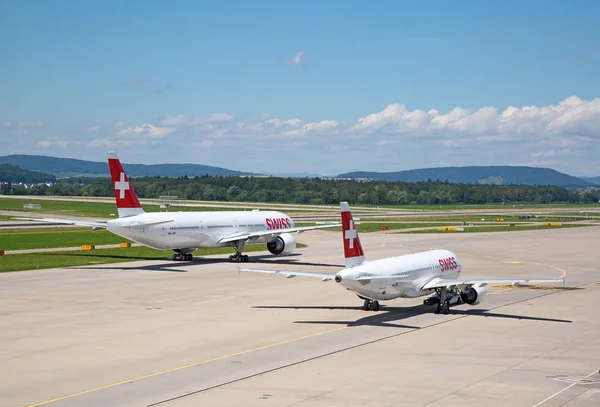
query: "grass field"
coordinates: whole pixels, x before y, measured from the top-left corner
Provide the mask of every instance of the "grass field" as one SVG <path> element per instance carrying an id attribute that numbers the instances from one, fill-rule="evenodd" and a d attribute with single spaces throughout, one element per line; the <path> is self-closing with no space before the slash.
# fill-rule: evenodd
<path id="1" fill-rule="evenodd" d="M 79 217 L 90 217 L 109 218 L 117 213 L 117 209 L 115 203 L 95 202 L 92 200 L 88 202 L 76 201 L 44 200 L 10 199 L 0 198 L 0 210 L 6 210 L 28 212 L 37 212 L 45 214 L 51 213 Z M 207 207 L 173 206 L 168 211 L 226 211 L 235 210 L 235 208 Z M 157 205 L 148 204 L 143 206 L 144 210 L 148 212 L 166 211 Z M 43 205 L 40 210 L 32 210 L 23 208 L 23 204 L 35 203 Z"/>
<path id="2" fill-rule="evenodd" d="M 441 231 L 439 228 L 423 230 L 418 230 L 399 232 L 397 233 L 413 234 L 436 233 L 456 234 L 465 233 L 495 232 L 511 232 L 531 230 L 538 230 L 545 229 L 550 230 L 580 227 L 586 227 L 591 225 L 577 224 L 563 224 L 560 226 L 530 225 L 516 226 L 512 227 L 508 225 L 500 225 L 496 226 L 492 225 L 488 226 L 475 226 L 471 227 L 465 226 L 463 231 Z"/>
<path id="3" fill-rule="evenodd" d="M 93 231 L 89 228 L 75 227 L 57 227 L 55 228 L 26 228 L 4 229 L 0 235 L 0 250 L 19 250 L 79 246 L 85 244 L 97 245 L 112 244 L 117 244 L 130 241 L 105 230 L 99 230 Z"/>
<path id="4" fill-rule="evenodd" d="M 500 221 L 497 216 L 454 216 L 440 215 L 442 216 L 420 217 L 407 217 L 403 219 L 393 218 L 365 218 L 356 225 L 356 228 L 359 233 L 366 233 L 380 231 L 383 227 L 387 227 L 387 230 L 396 230 L 416 228 L 452 226 L 461 226 L 468 227 L 468 225 L 484 225 L 490 228 L 490 231 L 502 230 L 503 227 L 508 227 L 511 223 L 517 225 L 530 225 L 537 222 L 552 222 L 559 221 L 558 217 L 542 217 L 530 220 L 521 219 L 517 216 L 502 216 Z M 315 225 L 315 222 L 294 222 L 298 226 L 308 226 Z M 335 232 L 341 232 L 341 228 L 330 228 L 324 230 Z"/>
<path id="5" fill-rule="evenodd" d="M 69 251 L 6 255 L 0 257 L 0 272 L 4 272 L 41 269 L 115 263 L 145 260 L 170 260 L 173 253 L 171 250 L 156 250 L 145 247 L 132 247 L 128 248 L 101 249 L 90 251 Z M 199 249 L 194 253 L 194 257 L 201 257 L 222 254 L 234 254 L 233 248 L 218 248 L 216 249 Z M 266 250 L 266 244 L 248 244 L 243 252 L 248 253 Z M 297 248 L 304 248 L 308 246 L 297 242 Z M 229 264 L 227 260 L 223 260 L 225 265 Z M 174 266 L 181 263 L 173 262 Z"/>
<path id="6" fill-rule="evenodd" d="M 385 208 L 419 210 L 429 211 L 450 210 L 458 210 L 491 209 L 499 210 L 522 209 L 529 209 L 541 211 L 544 210 L 563 209 L 570 208 L 574 209 L 591 208 L 599 209 L 599 205 L 585 204 L 530 204 L 524 203 L 522 204 L 485 204 L 439 205 L 383 205 L 378 207 L 384 209 Z"/>
<path id="7" fill-rule="evenodd" d="M 397 230 L 411 228 L 429 227 L 440 226 L 458 226 L 463 224 L 461 223 L 441 223 L 437 222 L 427 223 L 413 223 L 391 222 L 384 222 L 380 223 L 361 223 L 356 226 L 356 230 L 360 233 L 368 233 L 373 232 L 380 231 L 382 226 L 386 226 L 388 229 L 385 230 Z M 323 229 L 327 231 L 341 233 L 342 229 L 338 227 L 337 228 L 333 228 Z"/>

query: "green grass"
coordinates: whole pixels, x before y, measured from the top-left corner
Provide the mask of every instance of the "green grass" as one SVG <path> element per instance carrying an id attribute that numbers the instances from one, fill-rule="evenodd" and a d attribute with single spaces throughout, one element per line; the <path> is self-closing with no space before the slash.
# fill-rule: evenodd
<path id="1" fill-rule="evenodd" d="M 560 226 L 528 225 L 511 227 L 507 225 L 503 226 L 493 226 L 471 227 L 464 227 L 464 231 L 442 231 L 438 228 L 434 229 L 399 232 L 398 233 L 426 234 L 437 233 L 455 234 L 468 233 L 493 232 L 512 232 L 530 230 L 553 229 L 561 229 L 579 227 L 585 227 L 591 225 L 577 224 L 563 224 Z"/>
<path id="2" fill-rule="evenodd" d="M 386 226 L 389 228 L 386 230 L 397 230 L 411 228 L 436 227 L 447 226 L 459 226 L 458 222 L 457 224 L 444 223 L 420 223 L 416 224 L 412 223 L 362 223 L 356 226 L 356 230 L 360 233 L 367 233 L 381 231 L 381 226 Z M 342 229 L 338 227 L 336 228 L 332 228 L 324 229 L 328 231 L 341 233 Z M 459 225 L 462 226 L 462 223 Z"/>
<path id="3" fill-rule="evenodd" d="M 529 224 L 535 221 L 520 220 L 517 216 L 509 216 L 503 217 L 504 221 L 496 221 L 496 217 L 485 217 L 486 221 L 481 221 L 481 217 L 473 217 L 461 216 L 453 217 L 443 216 L 441 217 L 422 217 L 414 218 L 412 217 L 403 219 L 393 218 L 386 219 L 384 218 L 366 218 L 356 225 L 356 228 L 359 233 L 366 233 L 380 231 L 382 226 L 387 226 L 389 230 L 396 230 L 414 228 L 451 226 L 465 226 L 469 224 L 484 225 L 490 225 L 490 227 L 498 227 L 507 226 L 511 223 L 520 224 Z M 315 225 L 315 222 L 294 222 L 298 226 L 310 226 Z M 324 230 L 335 232 L 341 232 L 341 228 L 329 228 Z M 553 221 L 552 219 L 547 221 Z"/>
<path id="4" fill-rule="evenodd" d="M 29 228 L 3 229 L 0 235 L 0 250 L 17 250 L 79 246 L 85 244 L 97 245 L 112 244 L 118 244 L 121 242 L 128 242 L 130 241 L 105 230 L 99 230 L 93 231 L 89 228 L 67 228 L 63 227 L 49 228 Z"/>
<path id="5" fill-rule="evenodd" d="M 72 251 L 6 255 L 0 258 L 0 272 L 4 272 L 53 268 L 79 266 L 148 260 L 170 260 L 173 253 L 171 250 L 156 250 L 145 247 L 133 247 L 129 248 L 101 249 L 90 251 Z M 233 254 L 233 248 L 218 248 L 214 249 L 199 249 L 194 253 L 194 257 L 201 257 L 220 254 Z M 250 244 L 245 247 L 244 253 L 266 251 L 266 244 Z M 308 246 L 297 242 L 297 248 L 303 248 Z M 174 261 L 174 265 L 181 264 Z M 228 263 L 224 259 L 224 264 Z"/>
<path id="6" fill-rule="evenodd" d="M 543 204 L 524 203 L 520 204 L 458 204 L 436 205 L 383 205 L 378 207 L 382 209 L 388 208 L 393 209 L 422 210 L 427 211 L 452 210 L 491 209 L 500 210 L 523 209 L 547 210 L 569 208 L 577 209 L 588 208 L 599 208 L 598 205 L 588 204 Z"/>
<path id="7" fill-rule="evenodd" d="M 113 203 L 89 201 L 48 200 L 0 198 L 0 210 L 6 210 L 28 212 L 36 212 L 42 214 L 47 214 L 51 213 L 55 214 L 68 215 L 75 217 L 89 217 L 110 218 L 112 213 L 116 215 L 117 211 L 116 205 Z M 169 210 L 170 212 L 183 211 L 228 211 L 235 210 L 235 208 L 211 207 L 172 206 Z M 143 207 L 145 211 L 150 212 L 166 211 L 158 205 L 146 204 Z M 41 204 L 42 208 L 38 210 L 25 209 L 22 205 L 30 203 Z"/>

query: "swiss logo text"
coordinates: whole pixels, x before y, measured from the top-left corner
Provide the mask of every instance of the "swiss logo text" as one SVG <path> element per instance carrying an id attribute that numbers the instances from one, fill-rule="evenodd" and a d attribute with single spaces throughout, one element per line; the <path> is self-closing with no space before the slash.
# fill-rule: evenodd
<path id="1" fill-rule="evenodd" d="M 269 230 L 280 229 L 290 228 L 291 226 L 290 219 L 288 218 L 266 218 L 267 229 Z"/>
<path id="2" fill-rule="evenodd" d="M 457 260 L 453 257 L 449 257 L 451 258 L 439 259 L 438 261 L 440 265 L 441 269 L 441 272 L 443 272 L 457 269 L 458 267 Z"/>

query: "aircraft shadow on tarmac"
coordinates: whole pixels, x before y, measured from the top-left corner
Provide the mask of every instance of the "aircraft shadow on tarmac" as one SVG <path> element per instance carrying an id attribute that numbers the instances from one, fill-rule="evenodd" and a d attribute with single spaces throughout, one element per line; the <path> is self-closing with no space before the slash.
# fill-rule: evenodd
<path id="1" fill-rule="evenodd" d="M 337 269 L 343 269 L 344 265 L 324 263 L 305 262 L 292 258 L 300 256 L 302 254 L 292 254 L 283 258 L 274 258 L 272 254 L 258 255 L 250 255 L 249 263 L 231 263 L 227 258 L 201 257 L 202 256 L 194 257 L 192 261 L 176 261 L 140 256 L 114 255 L 90 253 L 85 257 L 109 258 L 117 258 L 126 261 L 163 261 L 165 262 L 144 266 L 128 266 L 124 265 L 108 264 L 101 266 L 88 265 L 65 267 L 71 269 L 115 270 L 113 269 L 130 270 L 163 271 L 170 272 L 188 272 L 189 270 L 175 268 L 193 265 L 208 264 L 219 264 L 235 266 L 236 265 L 250 267 L 254 264 L 279 265 L 307 266 L 324 267 L 333 267 Z M 62 256 L 82 256 L 79 254 L 59 254 Z"/>
<path id="2" fill-rule="evenodd" d="M 363 326 L 367 325 L 372 326 L 411 329 L 421 329 L 421 327 L 397 324 L 395 321 L 400 321 L 412 317 L 424 314 L 431 313 L 432 306 L 418 305 L 407 307 L 389 307 L 383 306 L 385 312 L 367 316 L 354 321 L 346 321 L 342 320 L 330 321 L 307 320 L 295 321 L 293 323 L 305 324 L 346 325 L 350 327 Z M 463 309 L 451 308 L 449 315 L 476 316 L 536 321 L 566 323 L 572 323 L 571 320 L 515 315 L 493 312 L 487 309 Z M 339 306 L 334 307 L 328 306 L 256 306 L 252 308 L 269 309 L 327 309 L 362 310 L 362 307 Z"/>

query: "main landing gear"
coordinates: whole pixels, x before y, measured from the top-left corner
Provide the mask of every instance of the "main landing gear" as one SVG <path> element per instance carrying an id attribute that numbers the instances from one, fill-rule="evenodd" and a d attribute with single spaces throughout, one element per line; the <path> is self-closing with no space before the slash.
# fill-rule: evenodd
<path id="1" fill-rule="evenodd" d="M 375 311 L 379 311 L 380 306 L 378 301 L 376 300 L 365 299 L 364 302 L 363 306 L 363 310 L 367 311 L 370 310 Z"/>
<path id="2" fill-rule="evenodd" d="M 434 305 L 434 314 L 448 314 L 451 303 L 455 304 L 459 302 L 459 296 L 454 293 L 450 293 L 446 287 L 436 289 L 436 294 L 428 299 L 424 300 L 424 305 Z"/>
<path id="3" fill-rule="evenodd" d="M 248 262 L 249 257 L 247 256 L 249 255 L 243 255 L 242 252 L 244 248 L 245 244 L 245 241 L 242 240 L 233 242 L 233 246 L 237 252 L 233 255 L 229 255 L 229 261 L 232 262 Z"/>
<path id="4" fill-rule="evenodd" d="M 193 256 L 192 253 L 183 253 L 177 252 L 173 254 L 172 259 L 175 261 L 191 261 L 193 260 Z"/>

